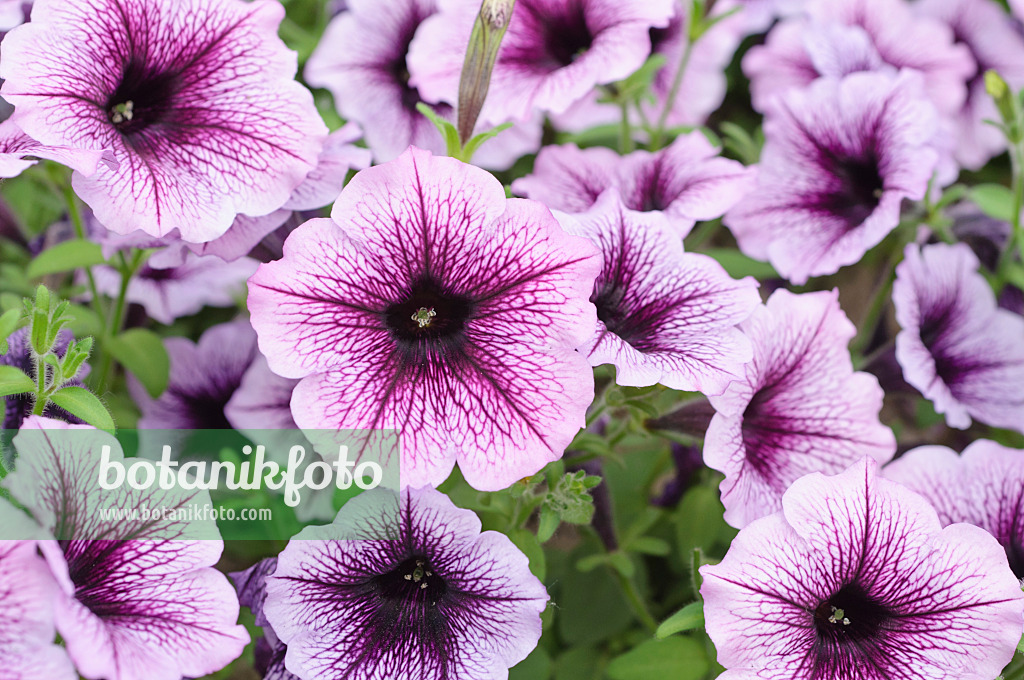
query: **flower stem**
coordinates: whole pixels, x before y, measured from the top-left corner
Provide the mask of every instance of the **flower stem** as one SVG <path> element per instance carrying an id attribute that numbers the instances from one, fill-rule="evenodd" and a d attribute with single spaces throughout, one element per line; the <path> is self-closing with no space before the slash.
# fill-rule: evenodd
<path id="1" fill-rule="evenodd" d="M 1011 220 L 1012 229 L 1006 246 L 1000 256 L 997 268 L 998 293 L 1005 285 L 1009 279 L 1009 269 L 1013 264 L 1014 256 L 1018 250 L 1022 262 L 1024 262 L 1024 232 L 1022 228 L 1021 212 L 1024 207 L 1024 142 L 1011 143 L 1010 152 L 1012 171 L 1012 183 L 1013 205 Z"/>
<path id="2" fill-rule="evenodd" d="M 657 621 L 650 612 L 643 600 L 636 585 L 632 579 L 628 578 L 616 569 L 612 568 L 612 572 L 615 576 L 619 583 L 623 593 L 631 607 L 634 613 L 641 622 L 652 634 L 657 631 L 658 625 Z"/>
<path id="3" fill-rule="evenodd" d="M 658 119 L 652 135 L 650 149 L 656 151 L 662 147 L 667 120 L 677 98 L 690 60 L 692 56 L 694 43 L 692 25 L 697 21 L 703 21 L 703 17 L 696 17 L 690 16 L 690 22 L 691 30 L 687 31 L 687 40 L 679 62 L 678 68 Z"/>
<path id="4" fill-rule="evenodd" d="M 36 399 L 33 408 L 32 415 L 43 415 L 47 401 L 47 397 L 45 387 L 46 365 L 41 356 L 35 356 L 34 360 L 36 375 L 37 386 Z"/>
<path id="5" fill-rule="evenodd" d="M 126 297 L 131 278 L 138 269 L 142 255 L 141 251 L 134 251 L 130 265 L 123 253 L 119 253 L 121 280 L 119 291 L 110 321 L 106 326 L 108 332 L 104 337 L 105 343 L 119 334 L 124 324 L 126 307 Z M 102 354 L 98 381 L 96 387 L 98 393 L 103 394 L 106 390 L 112 367 L 112 354 L 108 351 L 104 350 Z"/>
<path id="6" fill-rule="evenodd" d="M 66 183 L 63 188 L 63 194 L 68 210 L 68 214 L 78 239 L 84 241 L 86 238 L 83 221 L 77 198 L 70 184 Z M 87 276 L 92 306 L 99 319 L 102 335 L 106 336 L 107 325 L 100 298 L 91 266 L 84 267 Z"/>
<path id="7" fill-rule="evenodd" d="M 619 143 L 621 156 L 633 152 L 634 148 L 629 119 L 629 109 L 626 101 L 619 104 L 621 111 L 620 134 Z"/>

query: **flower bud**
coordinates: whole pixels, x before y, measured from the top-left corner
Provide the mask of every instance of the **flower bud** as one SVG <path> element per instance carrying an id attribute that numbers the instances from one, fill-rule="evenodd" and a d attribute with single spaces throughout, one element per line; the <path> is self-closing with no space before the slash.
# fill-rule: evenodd
<path id="1" fill-rule="evenodd" d="M 460 139 L 463 145 L 471 138 L 478 118 L 485 102 L 490 83 L 491 75 L 501 42 L 512 16 L 515 0 L 483 0 L 480 11 L 474 25 L 470 38 L 459 84 L 458 117 L 458 130 Z"/>

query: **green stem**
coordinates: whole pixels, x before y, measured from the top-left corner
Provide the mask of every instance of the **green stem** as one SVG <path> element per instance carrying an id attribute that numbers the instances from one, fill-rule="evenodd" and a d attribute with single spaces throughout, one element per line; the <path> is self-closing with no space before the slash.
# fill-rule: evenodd
<path id="1" fill-rule="evenodd" d="M 615 576 L 619 583 L 623 593 L 631 607 L 634 613 L 644 626 L 653 634 L 657 631 L 658 625 L 657 621 L 650 612 L 639 592 L 639 590 L 633 580 L 625 576 L 616 569 L 612 568 L 611 571 Z"/>
<path id="2" fill-rule="evenodd" d="M 721 219 L 715 219 L 700 224 L 687 238 L 689 239 L 685 243 L 687 251 L 692 252 L 696 252 L 700 249 L 702 245 L 710 239 L 722 224 Z"/>
<path id="3" fill-rule="evenodd" d="M 655 151 L 661 148 L 668 118 L 678 95 L 690 60 L 692 56 L 695 40 L 688 36 L 686 45 L 682 53 L 675 76 L 652 135 L 650 149 Z M 691 17 L 691 29 L 687 33 L 692 35 L 692 24 L 697 21 L 703 21 L 703 17 Z"/>
<path id="4" fill-rule="evenodd" d="M 46 365 L 42 358 L 38 356 L 34 358 L 37 386 L 36 399 L 33 408 L 32 415 L 42 415 L 47 403 L 47 398 L 45 386 Z"/>
<path id="5" fill-rule="evenodd" d="M 1024 207 L 1024 148 L 1022 143 L 1011 144 L 1010 153 L 1012 173 L 1013 211 L 1011 217 L 1012 228 L 1007 245 L 1001 254 L 997 267 L 997 274 L 998 288 L 1000 291 L 1009 279 L 1008 269 L 1013 265 L 1015 251 L 1019 250 L 1020 259 L 1024 262 L 1024 234 L 1022 228 L 1021 212 Z"/>
<path id="6" fill-rule="evenodd" d="M 620 149 L 620 154 L 624 155 L 632 152 L 634 148 L 629 119 L 629 108 L 627 102 L 622 102 L 619 104 L 621 112 L 620 133 L 619 143 Z"/>
<path id="7" fill-rule="evenodd" d="M 64 198 L 68 209 L 68 213 L 78 239 L 84 241 L 86 238 L 83 221 L 77 198 L 68 182 L 63 189 Z M 106 335 L 107 326 L 100 298 L 91 265 L 84 268 L 87 276 L 92 305 L 100 321 L 102 335 Z"/>
<path id="8" fill-rule="evenodd" d="M 126 297 L 131 278 L 137 270 L 140 263 L 141 252 L 137 251 L 133 254 L 131 265 L 125 258 L 123 253 L 119 253 L 121 280 L 118 294 L 110 321 L 107 325 L 107 332 L 104 337 L 104 345 L 120 333 L 124 323 L 126 308 Z M 98 380 L 96 388 L 99 394 L 105 394 L 113 363 L 111 354 L 105 347 L 102 354 Z"/>

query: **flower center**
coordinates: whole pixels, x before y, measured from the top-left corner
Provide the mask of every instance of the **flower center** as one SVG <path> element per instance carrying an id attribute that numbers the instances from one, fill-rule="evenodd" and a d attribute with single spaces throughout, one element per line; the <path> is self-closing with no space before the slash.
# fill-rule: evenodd
<path id="1" fill-rule="evenodd" d="M 821 602 L 814 612 L 814 621 L 819 641 L 827 648 L 845 647 L 861 641 L 876 638 L 892 615 L 891 611 L 883 604 L 874 598 L 858 584 L 846 584 L 829 598 Z"/>
<path id="2" fill-rule="evenodd" d="M 571 2 L 572 7 L 568 8 L 568 12 L 562 16 L 554 17 L 543 23 L 544 29 L 543 39 L 547 56 L 560 67 L 568 66 L 590 49 L 593 42 L 593 37 L 587 24 L 583 6 L 581 2 Z"/>
<path id="3" fill-rule="evenodd" d="M 172 108 L 172 103 L 179 88 L 178 76 L 174 73 L 157 72 L 138 59 L 132 59 L 124 67 L 121 78 L 115 90 L 110 94 L 104 107 L 109 120 L 119 132 L 125 135 L 132 135 L 167 119 Z"/>
<path id="4" fill-rule="evenodd" d="M 851 229 L 863 223 L 877 207 L 884 192 L 884 182 L 880 174 L 877 159 L 873 152 L 862 158 L 837 158 L 831 164 L 831 171 L 837 181 L 835 189 L 823 198 L 824 208 L 845 220 Z"/>
<path id="5" fill-rule="evenodd" d="M 405 300 L 391 305 L 384 312 L 385 324 L 394 339 L 403 347 L 412 348 L 424 343 L 449 345 L 460 341 L 467 321 L 472 311 L 472 303 L 468 298 L 452 293 L 432 279 L 421 279 L 412 286 Z"/>
<path id="6" fill-rule="evenodd" d="M 1024 580 L 1024 543 L 1016 540 L 1011 536 L 1009 543 L 1005 548 L 1007 553 L 1010 568 L 1017 578 Z"/>
<path id="7" fill-rule="evenodd" d="M 443 578 L 435 572 L 427 557 L 423 555 L 415 555 L 406 559 L 389 572 L 378 576 L 373 579 L 374 588 L 382 599 L 399 603 L 415 603 L 424 604 L 431 608 L 437 605 L 449 589 Z"/>

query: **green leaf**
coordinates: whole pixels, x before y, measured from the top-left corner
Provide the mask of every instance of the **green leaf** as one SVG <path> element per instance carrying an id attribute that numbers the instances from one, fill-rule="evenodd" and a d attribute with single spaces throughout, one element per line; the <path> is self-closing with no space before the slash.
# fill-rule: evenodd
<path id="1" fill-rule="evenodd" d="M 548 541 L 553 535 L 561 523 L 558 511 L 546 504 L 540 508 L 539 519 L 539 524 L 537 534 L 537 539 L 542 543 Z"/>
<path id="2" fill-rule="evenodd" d="M 61 389 L 49 397 L 50 401 L 93 426 L 99 429 L 113 431 L 115 427 L 112 417 L 98 397 L 82 387 L 70 386 Z"/>
<path id="3" fill-rule="evenodd" d="M 458 157 L 462 150 L 462 146 L 457 128 L 451 123 L 438 116 L 429 105 L 424 102 L 419 102 L 416 106 L 417 110 L 431 121 L 439 131 L 446 144 L 447 155 L 454 157 Z"/>
<path id="4" fill-rule="evenodd" d="M 536 535 L 525 529 L 517 529 L 508 534 L 512 541 L 528 558 L 531 572 L 540 580 L 544 581 L 546 574 L 546 558 L 541 543 Z"/>
<path id="5" fill-rule="evenodd" d="M 552 668 L 552 660 L 549 653 L 542 647 L 537 647 L 528 657 L 518 664 L 509 670 L 509 680 L 546 680 L 551 676 Z"/>
<path id="6" fill-rule="evenodd" d="M 5 354 L 8 350 L 7 338 L 21 325 L 22 313 L 20 309 L 11 309 L 0 315 L 0 355 Z"/>
<path id="7" fill-rule="evenodd" d="M 1012 222 L 1012 217 L 1014 200 L 1012 191 L 1008 187 L 997 184 L 981 184 L 972 188 L 970 192 L 971 198 L 984 213 L 993 218 L 1005 221 Z"/>
<path id="8" fill-rule="evenodd" d="M 676 541 L 681 559 L 689 561 L 693 548 L 700 548 L 707 552 L 717 544 L 728 545 L 736 531 L 726 524 L 723 517 L 724 511 L 717 492 L 706 486 L 697 486 L 688 490 L 681 500 L 675 514 L 676 528 Z"/>
<path id="9" fill-rule="evenodd" d="M 30 278 L 36 278 L 50 274 L 69 271 L 101 264 L 105 262 L 100 244 L 75 239 L 58 244 L 40 253 L 29 265 L 27 273 Z"/>
<path id="10" fill-rule="evenodd" d="M 1023 654 L 1024 654 L 1024 638 L 1023 636 L 1021 640 L 1018 644 L 1017 647 L 1017 651 Z"/>
<path id="11" fill-rule="evenodd" d="M 735 250 L 729 249 L 711 249 L 704 253 L 717 261 L 732 278 L 741 278 L 745 276 L 752 276 L 760 280 L 771 278 L 780 278 L 772 265 L 768 263 L 755 260 Z"/>
<path id="12" fill-rule="evenodd" d="M 698 600 L 686 606 L 665 620 L 658 628 L 655 636 L 660 639 L 666 638 L 681 632 L 697 629 L 704 626 L 703 603 Z"/>
<path id="13" fill-rule="evenodd" d="M 460 155 L 460 159 L 467 163 L 471 162 L 473 156 L 482 144 L 498 135 L 502 132 L 512 127 L 513 123 L 508 122 L 486 131 L 480 133 L 474 136 L 467 142 Z"/>
<path id="14" fill-rule="evenodd" d="M 35 392 L 36 386 L 35 381 L 19 369 L 13 366 L 8 366 L 0 365 L 0 397 L 29 392 Z"/>
<path id="15" fill-rule="evenodd" d="M 652 678 L 672 678 L 672 680 L 698 680 L 704 676 L 710 668 L 705 650 L 697 640 L 680 637 L 674 637 L 663 640 L 649 640 L 612 660 L 607 669 L 607 676 L 613 680 L 648 680 Z"/>
<path id="16" fill-rule="evenodd" d="M 169 376 L 169 357 L 160 337 L 149 329 L 135 328 L 126 331 L 110 340 L 106 348 L 116 360 L 136 377 L 145 388 L 151 397 L 158 398 L 167 387 Z"/>
<path id="17" fill-rule="evenodd" d="M 665 556 L 671 553 L 671 547 L 669 543 L 661 539 L 651 536 L 642 536 L 630 543 L 629 549 L 635 552 L 651 555 L 660 556 Z"/>
<path id="18" fill-rule="evenodd" d="M 631 579 L 635 574 L 635 565 L 626 553 L 619 551 L 608 553 L 608 562 L 614 569 L 627 579 Z"/>

